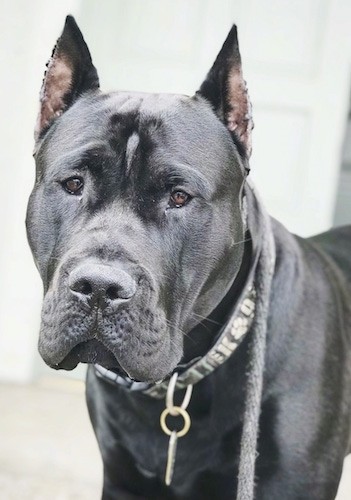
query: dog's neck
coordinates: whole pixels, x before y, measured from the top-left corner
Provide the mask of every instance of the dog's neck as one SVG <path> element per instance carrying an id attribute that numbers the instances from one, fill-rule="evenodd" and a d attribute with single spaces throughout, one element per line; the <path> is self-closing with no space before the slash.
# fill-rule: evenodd
<path id="1" fill-rule="evenodd" d="M 188 334 L 184 336 L 184 354 L 181 363 L 189 363 L 193 358 L 202 357 L 208 352 L 215 341 L 217 335 L 229 319 L 234 306 L 241 293 L 249 272 L 252 255 L 252 249 L 251 240 L 248 233 L 245 244 L 242 262 L 239 271 L 226 295 L 209 316 L 196 325 Z"/>

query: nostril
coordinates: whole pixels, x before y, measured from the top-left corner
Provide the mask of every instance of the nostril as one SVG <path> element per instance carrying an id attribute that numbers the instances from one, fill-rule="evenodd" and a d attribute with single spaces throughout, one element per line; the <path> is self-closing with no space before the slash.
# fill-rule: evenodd
<path id="1" fill-rule="evenodd" d="M 109 286 L 106 290 L 106 294 L 107 298 L 111 300 L 115 300 L 119 298 L 121 298 L 120 290 L 118 286 L 112 285 L 113 286 Z"/>
<path id="2" fill-rule="evenodd" d="M 89 296 L 93 293 L 93 289 L 88 280 L 82 279 L 83 280 L 79 280 L 71 286 L 71 289 L 76 292 Z"/>
<path id="3" fill-rule="evenodd" d="M 90 295 L 93 293 L 93 289 L 91 285 L 88 281 L 84 280 L 82 280 L 80 287 L 80 288 L 79 292 L 85 295 Z"/>

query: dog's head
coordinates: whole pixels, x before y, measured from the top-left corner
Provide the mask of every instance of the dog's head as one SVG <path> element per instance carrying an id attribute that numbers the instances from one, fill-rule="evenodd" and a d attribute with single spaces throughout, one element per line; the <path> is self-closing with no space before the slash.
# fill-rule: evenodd
<path id="1" fill-rule="evenodd" d="M 204 83 L 194 96 L 121 92 L 103 93 L 99 90 L 99 80 L 88 49 L 73 18 L 69 16 L 47 67 L 40 98 L 40 109 L 35 134 L 36 182 L 28 205 L 27 224 L 29 241 L 44 284 L 44 298 L 39 344 L 39 350 L 46 363 L 55 368 L 73 369 L 79 362 L 96 362 L 108 368 L 122 369 L 134 379 L 145 381 L 159 380 L 171 373 L 183 356 L 183 339 L 201 318 L 208 316 L 229 290 L 240 266 L 243 250 L 242 189 L 251 148 L 251 109 L 242 73 L 235 26 L 231 31 Z"/>

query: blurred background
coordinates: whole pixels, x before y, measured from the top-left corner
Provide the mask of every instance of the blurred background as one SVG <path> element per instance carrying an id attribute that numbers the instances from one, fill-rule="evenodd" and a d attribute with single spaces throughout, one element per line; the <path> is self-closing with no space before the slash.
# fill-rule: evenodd
<path id="1" fill-rule="evenodd" d="M 2 0 L 0 7 L 0 24 L 1 110 L 0 135 L 2 159 L 0 191 L 1 233 L 0 277 L 0 495 L 2 499 L 98 499 L 101 483 L 101 464 L 84 403 L 84 366 L 71 373 L 56 373 L 46 368 L 36 352 L 42 288 L 26 242 L 24 222 L 27 199 L 34 181 L 33 131 L 38 105 L 38 97 L 45 66 L 68 12 L 75 16 L 88 44 L 104 90 L 136 90 L 193 94 L 202 82 L 233 23 L 237 23 L 244 71 L 253 105 L 255 126 L 253 140 L 252 177 L 269 212 L 295 233 L 308 236 L 351 221 L 351 0 L 176 0 L 62 0 L 55 2 L 40 0 Z M 351 466 L 345 473 L 337 500 L 351 499 Z"/>

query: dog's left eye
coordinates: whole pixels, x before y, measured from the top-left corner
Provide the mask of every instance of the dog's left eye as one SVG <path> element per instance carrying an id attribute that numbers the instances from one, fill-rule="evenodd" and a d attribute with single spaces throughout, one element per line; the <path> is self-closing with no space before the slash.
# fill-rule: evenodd
<path id="1" fill-rule="evenodd" d="M 176 190 L 171 193 L 171 194 L 169 202 L 169 207 L 174 208 L 180 208 L 184 206 L 190 199 L 190 195 L 181 190 Z"/>
<path id="2" fill-rule="evenodd" d="M 63 187 L 68 193 L 73 195 L 77 195 L 81 194 L 83 187 L 83 182 L 81 178 L 75 177 L 73 178 L 69 178 L 62 182 Z"/>

